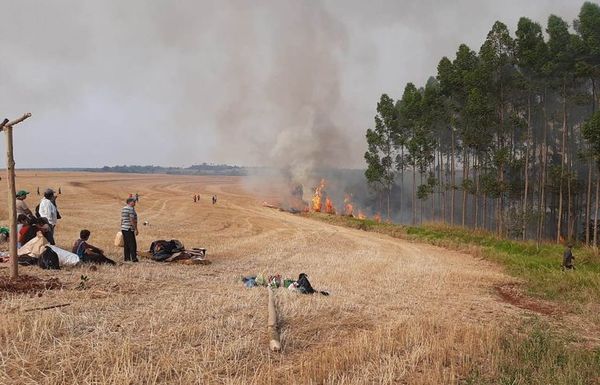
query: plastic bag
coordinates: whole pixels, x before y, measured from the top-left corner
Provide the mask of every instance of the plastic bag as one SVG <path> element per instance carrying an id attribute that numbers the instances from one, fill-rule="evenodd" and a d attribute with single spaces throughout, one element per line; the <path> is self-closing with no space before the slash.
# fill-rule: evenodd
<path id="1" fill-rule="evenodd" d="M 114 241 L 114 245 L 118 247 L 124 247 L 124 244 L 123 235 L 121 231 L 118 231 L 115 237 Z"/>
<path id="2" fill-rule="evenodd" d="M 66 250 L 65 250 L 53 245 L 49 245 L 50 248 L 58 255 L 58 259 L 61 266 L 73 266 L 80 262 L 80 257 L 75 254 Z"/>

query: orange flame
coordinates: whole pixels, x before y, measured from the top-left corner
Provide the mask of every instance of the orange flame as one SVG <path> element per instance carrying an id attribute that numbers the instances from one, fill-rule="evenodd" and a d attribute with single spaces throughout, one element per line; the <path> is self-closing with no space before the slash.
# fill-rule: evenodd
<path id="1" fill-rule="evenodd" d="M 360 210 L 359 209 L 358 218 L 358 219 L 363 220 L 367 219 L 366 218 L 366 215 Z"/>
<path id="2" fill-rule="evenodd" d="M 336 213 L 336 211 L 330 198 L 328 197 L 326 197 L 326 213 L 335 215 Z"/>
<path id="3" fill-rule="evenodd" d="M 353 210 L 354 212 L 353 206 L 351 200 L 352 197 L 351 194 L 346 194 L 345 198 L 344 199 L 344 214 L 348 216 L 353 216 Z"/>
<path id="4" fill-rule="evenodd" d="M 377 223 L 381 223 L 381 217 L 380 213 L 376 213 L 373 218 Z"/>
<path id="5" fill-rule="evenodd" d="M 322 179 L 319 185 L 315 189 L 312 200 L 312 209 L 316 212 L 321 212 L 322 206 L 322 190 L 324 189 L 325 185 L 325 181 L 326 180 Z"/>

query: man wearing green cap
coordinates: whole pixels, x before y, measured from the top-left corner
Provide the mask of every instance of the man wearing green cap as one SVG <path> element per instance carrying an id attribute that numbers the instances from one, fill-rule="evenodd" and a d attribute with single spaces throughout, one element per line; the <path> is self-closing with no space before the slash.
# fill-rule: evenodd
<path id="1" fill-rule="evenodd" d="M 29 193 L 30 192 L 24 191 L 26 190 L 21 190 L 17 192 L 16 197 L 16 205 L 17 217 L 21 214 L 25 215 L 32 218 L 35 216 L 33 214 L 24 201 Z"/>

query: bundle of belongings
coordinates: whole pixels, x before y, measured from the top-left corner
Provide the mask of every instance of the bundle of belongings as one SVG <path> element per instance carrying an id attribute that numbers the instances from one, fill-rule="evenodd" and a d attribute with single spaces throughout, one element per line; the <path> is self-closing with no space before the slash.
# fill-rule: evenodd
<path id="1" fill-rule="evenodd" d="M 18 263 L 22 265 L 37 265 L 44 269 L 59 269 L 66 266 L 74 266 L 80 262 L 80 258 L 75 254 L 50 244 L 41 231 L 38 231 L 36 236 L 23 245 L 17 252 L 18 258 Z"/>
<path id="2" fill-rule="evenodd" d="M 210 261 L 206 260 L 206 249 L 202 248 L 193 248 L 189 250 L 185 249 L 184 245 L 178 240 L 172 240 L 168 241 L 164 240 L 157 240 L 151 243 L 149 252 L 152 260 L 160 262 L 175 262 L 185 264 L 210 264 Z"/>
<path id="3" fill-rule="evenodd" d="M 258 286 L 268 286 L 273 288 L 284 287 L 292 291 L 298 292 L 302 294 L 310 294 L 319 293 L 325 296 L 329 296 L 329 292 L 325 291 L 318 291 L 314 289 L 308 279 L 308 275 L 304 273 L 300 273 L 297 281 L 287 278 L 283 280 L 279 274 L 268 276 L 267 280 L 263 275 L 242 277 L 242 281 L 247 288 Z"/>

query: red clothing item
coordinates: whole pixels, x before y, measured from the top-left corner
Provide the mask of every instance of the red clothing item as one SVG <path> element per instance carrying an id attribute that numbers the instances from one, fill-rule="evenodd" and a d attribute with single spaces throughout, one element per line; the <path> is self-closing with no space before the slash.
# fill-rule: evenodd
<path id="1" fill-rule="evenodd" d="M 19 232 L 18 237 L 18 239 L 19 243 L 23 245 L 25 243 L 24 241 L 24 237 L 27 232 L 28 232 L 31 225 L 25 224 L 27 225 L 23 225 Z"/>

